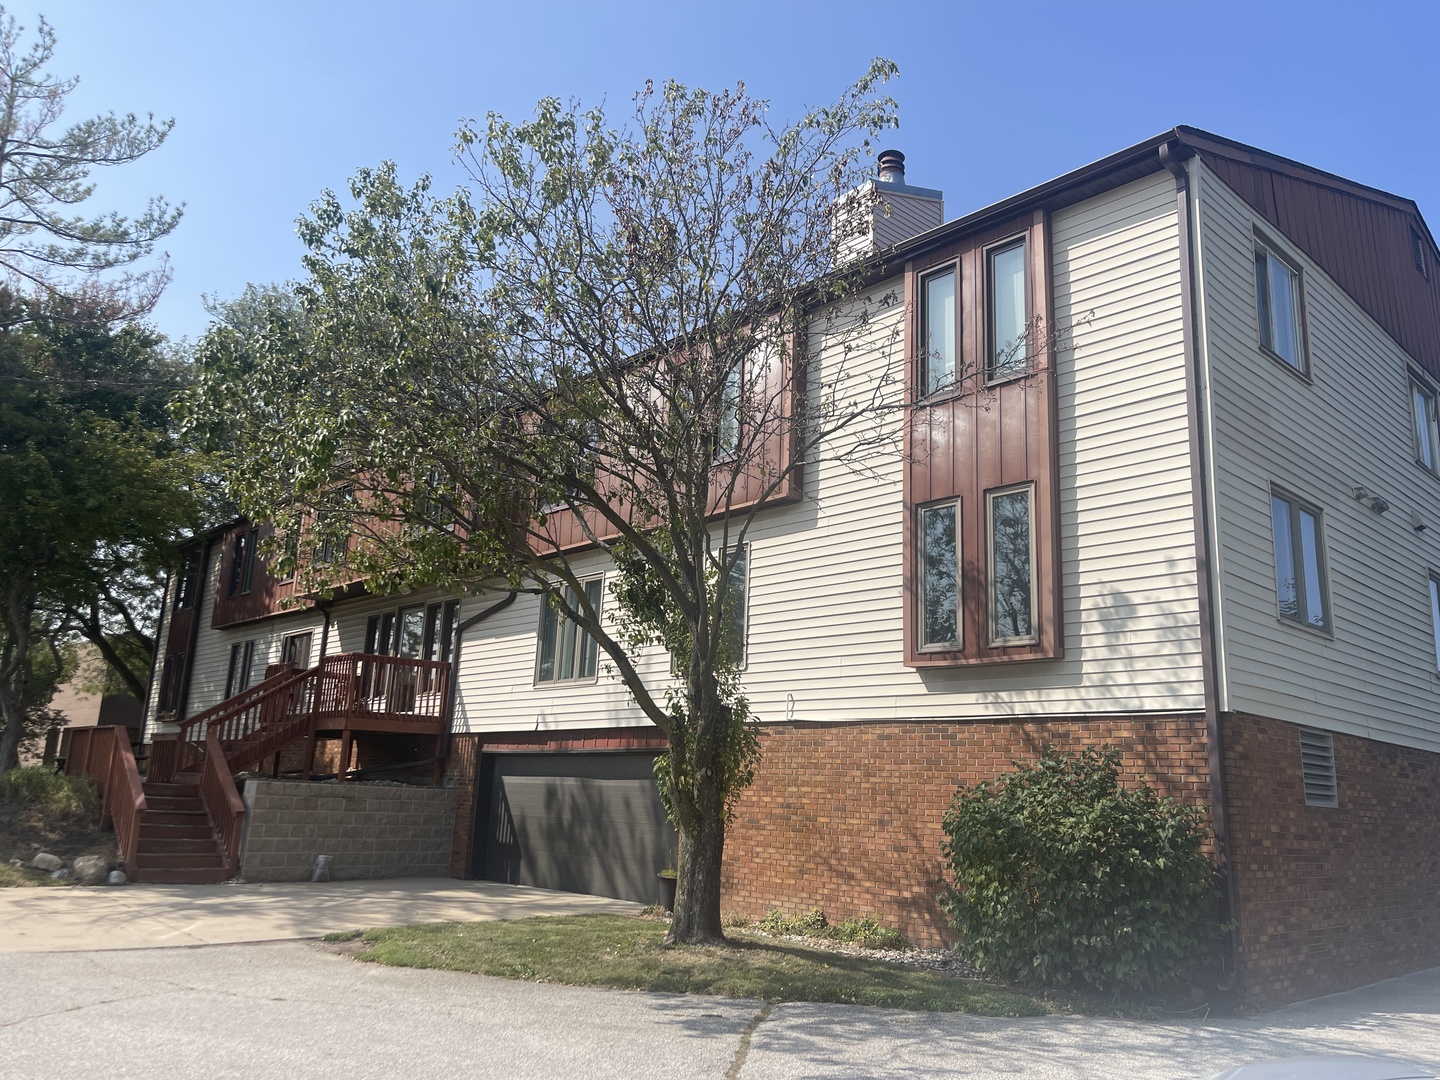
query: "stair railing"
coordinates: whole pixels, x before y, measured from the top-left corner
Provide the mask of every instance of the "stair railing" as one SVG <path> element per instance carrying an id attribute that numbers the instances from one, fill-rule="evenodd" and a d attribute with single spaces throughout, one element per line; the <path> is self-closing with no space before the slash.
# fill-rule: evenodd
<path id="1" fill-rule="evenodd" d="M 201 773 L 200 794 L 225 860 L 225 869 L 232 875 L 238 871 L 241 824 L 246 809 L 237 789 L 216 729 L 212 725 L 206 735 L 207 746 Z"/>
<path id="2" fill-rule="evenodd" d="M 176 773 L 195 771 L 204 762 L 208 731 L 212 727 L 217 729 L 221 743 L 226 749 L 226 758 L 240 766 L 251 763 L 264 755 L 264 750 L 251 757 L 236 757 L 231 748 L 247 742 L 266 727 L 286 718 L 297 704 L 296 689 L 312 681 L 313 671 L 295 672 L 287 667 L 269 678 L 181 722 L 176 733 L 178 747 L 174 754 L 168 754 L 158 770 L 152 767 L 150 779 L 162 782 L 169 782 Z M 297 696 L 304 700 L 307 713 L 312 693 L 304 692 Z M 301 724 L 302 729 L 289 737 L 308 733 L 308 724 Z M 294 723 L 286 723 L 287 729 L 295 727 Z"/>
<path id="3" fill-rule="evenodd" d="M 84 776 L 95 784 L 101 796 L 101 825 L 113 825 L 116 841 L 128 878 L 135 879 L 140 833 L 147 809 L 144 791 L 126 728 L 117 726 L 70 728 L 70 750 L 65 763 L 66 774 Z"/>

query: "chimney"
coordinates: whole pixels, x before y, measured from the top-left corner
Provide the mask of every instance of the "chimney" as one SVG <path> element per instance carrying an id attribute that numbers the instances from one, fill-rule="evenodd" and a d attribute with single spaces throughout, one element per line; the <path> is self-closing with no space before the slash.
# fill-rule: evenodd
<path id="1" fill-rule="evenodd" d="M 877 156 L 878 176 L 837 201 L 834 211 L 833 244 L 837 263 L 870 256 L 942 224 L 944 220 L 943 195 L 939 190 L 910 186 L 905 181 L 905 154 L 890 148 Z"/>

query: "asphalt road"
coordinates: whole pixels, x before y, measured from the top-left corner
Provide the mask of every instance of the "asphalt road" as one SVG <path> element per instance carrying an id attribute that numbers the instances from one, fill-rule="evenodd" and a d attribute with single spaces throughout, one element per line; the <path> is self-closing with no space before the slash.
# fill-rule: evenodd
<path id="1" fill-rule="evenodd" d="M 713 1078 L 918 1077 L 1015 1078 L 1123 1077 L 1127 1080 L 1197 1077 L 1249 1060 L 1322 1052 L 1383 1054 L 1440 1069 L 1440 968 L 1250 1019 L 1145 1023 L 1085 1018 L 992 1019 L 798 1003 L 763 1009 L 759 1002 L 572 988 L 361 964 L 302 942 L 120 951 L 0 953 L 0 1078 L 106 1080 L 113 1077 L 274 1080 L 484 1077 L 602 1080 L 611 1077 Z"/>

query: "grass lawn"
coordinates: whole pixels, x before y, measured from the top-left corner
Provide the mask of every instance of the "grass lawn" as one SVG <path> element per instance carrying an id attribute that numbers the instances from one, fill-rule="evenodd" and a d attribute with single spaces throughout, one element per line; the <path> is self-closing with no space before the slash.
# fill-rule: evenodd
<path id="1" fill-rule="evenodd" d="M 426 925 L 372 930 L 328 937 L 359 960 L 399 966 L 450 970 L 540 982 L 752 998 L 768 1001 L 817 1001 L 933 1011 L 957 1011 L 996 1016 L 1040 1016 L 1051 1010 L 1032 996 L 864 957 L 731 933 L 731 947 L 661 947 L 665 923 L 631 916 L 587 915 L 475 923 Z"/>

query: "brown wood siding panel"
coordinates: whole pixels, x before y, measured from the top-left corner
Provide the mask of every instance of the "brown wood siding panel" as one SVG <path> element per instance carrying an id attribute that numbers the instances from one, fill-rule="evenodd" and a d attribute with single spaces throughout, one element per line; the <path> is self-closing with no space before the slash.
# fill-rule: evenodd
<path id="1" fill-rule="evenodd" d="M 1054 368 L 1047 338 L 1052 326 L 1050 288 L 1048 219 L 1040 212 L 962 239 L 907 267 L 907 295 L 912 298 L 906 322 L 909 386 L 919 388 L 922 332 L 920 277 L 948 263 L 958 262 L 958 371 L 962 387 L 953 395 L 911 405 L 905 432 L 904 603 L 905 663 L 919 668 L 1059 657 L 1061 652 L 1059 591 L 1056 584 L 1058 521 L 1055 476 L 1058 464 Z M 986 492 L 1028 482 L 1035 483 L 1035 600 L 1038 641 L 1032 645 L 988 646 L 987 605 Z M 917 516 L 921 505 L 959 498 L 962 642 L 959 650 L 918 650 Z M 1026 237 L 1029 316 L 1042 328 L 1034 336 L 1031 374 L 991 385 L 984 384 L 988 339 L 985 287 L 988 247 L 1023 233 Z"/>
<path id="2" fill-rule="evenodd" d="M 1411 228 L 1428 235 L 1418 216 L 1399 207 L 1344 190 L 1201 149 L 1200 156 L 1207 166 L 1286 238 L 1323 268 L 1393 339 L 1431 375 L 1440 380 L 1440 296 L 1433 271 L 1429 280 L 1415 269 L 1411 248 Z M 1426 240 L 1427 256 L 1434 259 L 1436 252 Z"/>

